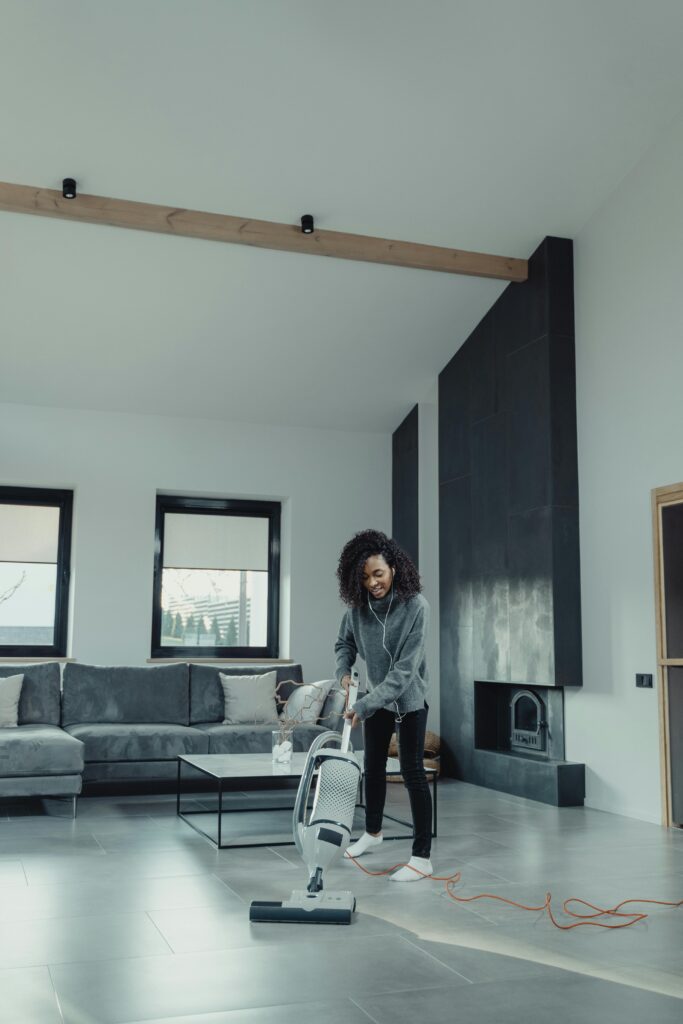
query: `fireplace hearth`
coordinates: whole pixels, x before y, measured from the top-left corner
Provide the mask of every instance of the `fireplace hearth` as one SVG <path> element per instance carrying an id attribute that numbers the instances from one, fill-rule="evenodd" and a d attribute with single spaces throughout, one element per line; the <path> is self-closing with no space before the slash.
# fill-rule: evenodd
<path id="1" fill-rule="evenodd" d="M 558 686 L 522 685 L 483 681 L 474 681 L 474 747 L 472 765 L 473 782 L 560 806 L 576 805 L 584 801 L 584 765 L 565 761 L 564 722 L 564 689 Z"/>

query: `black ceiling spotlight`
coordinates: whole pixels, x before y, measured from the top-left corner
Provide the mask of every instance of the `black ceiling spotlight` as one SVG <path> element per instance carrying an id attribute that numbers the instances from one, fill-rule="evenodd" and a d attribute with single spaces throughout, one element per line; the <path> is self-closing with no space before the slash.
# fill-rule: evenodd
<path id="1" fill-rule="evenodd" d="M 63 181 L 63 197 L 66 199 L 72 199 L 76 198 L 77 192 L 76 181 L 72 178 L 65 178 Z"/>
<path id="2" fill-rule="evenodd" d="M 301 217 L 301 227 L 302 233 L 307 234 L 312 234 L 314 231 L 314 217 L 310 214 L 306 214 Z"/>

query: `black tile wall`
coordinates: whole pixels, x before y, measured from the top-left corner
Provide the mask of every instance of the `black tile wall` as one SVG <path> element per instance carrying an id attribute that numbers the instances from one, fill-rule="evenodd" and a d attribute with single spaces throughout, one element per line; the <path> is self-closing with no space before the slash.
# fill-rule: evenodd
<path id="1" fill-rule="evenodd" d="M 509 512 L 513 514 L 550 503 L 552 482 L 551 465 L 549 371 L 549 343 L 547 335 L 523 347 L 507 357 L 507 395 L 508 441 L 507 464 L 509 491 Z"/>
<path id="2" fill-rule="evenodd" d="M 553 510 L 547 506 L 509 517 L 510 631 L 510 664 L 511 680 L 516 683 L 536 683 L 540 685 L 555 684 L 555 666 L 553 598 Z"/>
<path id="3" fill-rule="evenodd" d="M 441 603 L 441 722 L 444 763 L 456 766 L 461 777 L 486 784 L 484 766 L 489 764 L 497 779 L 504 771 L 503 762 L 474 756 L 473 681 L 546 686 L 581 685 L 581 649 L 572 246 L 571 240 L 547 237 L 529 260 L 529 279 L 523 284 L 510 284 L 439 376 L 440 573 Z M 537 777 L 560 799 L 557 775 L 551 785 L 537 766 L 529 772 L 518 769 L 518 779 Z"/>
<path id="4" fill-rule="evenodd" d="M 493 330 L 493 317 L 491 313 L 485 316 L 466 343 L 469 366 L 470 390 L 470 422 L 475 423 L 479 420 L 492 415 L 497 411 L 496 378 Z"/>
<path id="5" fill-rule="evenodd" d="M 549 392 L 552 397 L 550 408 L 551 454 L 551 500 L 553 505 L 578 507 L 578 472 L 574 338 L 554 334 L 549 336 Z"/>
<path id="6" fill-rule="evenodd" d="M 439 479 L 440 483 L 469 474 L 470 468 L 469 416 L 470 396 L 469 367 L 467 359 L 467 353 L 460 350 L 439 376 L 438 394 L 439 408 L 447 408 L 450 413 L 446 416 L 439 415 Z"/>
<path id="7" fill-rule="evenodd" d="M 392 438 L 392 536 L 412 558 L 417 567 L 419 564 L 419 502 L 418 459 L 419 455 L 418 440 L 418 406 L 416 405 L 394 432 Z"/>
<path id="8" fill-rule="evenodd" d="M 440 530 L 440 591 L 441 613 L 440 620 L 443 628 L 450 629 L 472 625 L 472 598 L 471 477 L 465 476 L 448 482 L 440 486 L 439 516 Z"/>
<path id="9" fill-rule="evenodd" d="M 473 471 L 471 475 L 472 567 L 474 574 L 494 573 L 505 577 L 507 568 L 507 518 L 508 492 L 506 466 L 506 417 L 503 412 L 476 423 L 471 427 L 471 454 Z"/>
<path id="10" fill-rule="evenodd" d="M 552 510 L 553 526 L 552 532 L 553 554 L 553 612 L 555 667 L 555 684 L 565 686 L 581 685 L 582 678 L 582 646 L 580 602 L 579 527 L 579 506 L 571 507 L 554 506 Z"/>

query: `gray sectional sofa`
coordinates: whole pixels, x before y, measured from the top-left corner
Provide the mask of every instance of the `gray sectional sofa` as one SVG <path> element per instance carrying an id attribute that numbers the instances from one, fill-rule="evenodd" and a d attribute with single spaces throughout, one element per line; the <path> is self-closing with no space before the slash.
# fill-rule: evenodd
<path id="1" fill-rule="evenodd" d="M 278 677 L 278 699 L 285 703 L 295 684 L 304 682 L 301 664 L 269 666 L 175 664 L 149 668 L 92 666 L 69 662 L 64 669 L 60 699 L 60 672 L 58 663 L 0 667 L 0 675 L 24 674 L 18 729 L 0 729 L 0 796 L 76 796 L 84 783 L 91 788 L 167 782 L 176 778 L 178 754 L 269 752 L 273 724 L 223 725 L 224 703 L 219 673 L 236 675 L 259 674 L 274 669 Z M 316 734 L 330 728 L 341 729 L 344 697 L 341 691 L 332 689 L 321 711 L 320 724 L 300 725 L 294 730 L 294 749 L 307 750 Z"/>
<path id="2" fill-rule="evenodd" d="M 58 662 L 26 665 L 0 665 L 0 678 L 22 673 L 24 677 L 21 693 L 17 727 L 0 729 L 0 797 L 16 797 L 44 796 L 75 797 L 81 792 L 84 763 L 84 745 L 61 728 L 60 705 L 60 667 Z"/>

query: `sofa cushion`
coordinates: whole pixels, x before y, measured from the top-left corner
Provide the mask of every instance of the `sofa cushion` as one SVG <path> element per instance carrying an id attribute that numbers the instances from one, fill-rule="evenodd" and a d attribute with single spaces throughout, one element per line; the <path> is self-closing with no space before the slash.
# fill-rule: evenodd
<path id="1" fill-rule="evenodd" d="M 38 724 L 60 725 L 60 666 L 58 662 L 45 662 L 47 663 L 6 665 L 0 666 L 0 677 L 6 677 L 22 673 L 24 679 L 19 706 L 19 725 Z"/>
<path id="2" fill-rule="evenodd" d="M 224 698 L 219 676 L 219 672 L 225 675 L 239 675 L 262 674 L 271 670 L 276 671 L 278 703 L 284 705 L 294 687 L 288 681 L 303 683 L 302 665 L 298 664 L 275 665 L 259 664 L 241 665 L 237 664 L 223 665 L 190 664 L 190 724 L 213 722 L 222 722 L 224 717 Z"/>
<path id="3" fill-rule="evenodd" d="M 23 797 L 61 797 L 76 796 L 82 792 L 82 776 L 80 772 L 74 774 L 0 777 L 0 798 Z"/>
<path id="4" fill-rule="evenodd" d="M 150 668 L 140 667 L 103 667 L 69 663 L 64 670 L 62 720 L 63 726 L 87 723 L 166 723 L 187 726 L 189 719 L 189 673 L 187 664 L 176 664 Z"/>
<path id="5" fill-rule="evenodd" d="M 224 713 L 223 724 L 269 724 L 273 727 L 278 725 L 278 717 L 276 703 L 276 673 L 272 671 L 261 675 L 250 674 L 241 676 L 229 675 L 219 672 L 219 676 L 224 694 Z"/>
<path id="6" fill-rule="evenodd" d="M 272 725 L 225 725 L 214 723 L 205 723 L 196 725 L 197 730 L 203 731 L 207 735 L 209 746 L 208 753 L 231 754 L 272 752 Z M 315 737 L 320 733 L 326 731 L 321 725 L 303 725 L 293 729 L 294 751 L 307 751 Z"/>
<path id="7" fill-rule="evenodd" d="M 91 762 L 163 760 L 174 759 L 180 754 L 202 754 L 208 752 L 208 737 L 199 730 L 184 726 L 158 723 L 130 724 L 102 724 L 88 723 L 67 726 L 66 731 L 83 742 L 85 746 L 85 762 Z"/>
<path id="8" fill-rule="evenodd" d="M 282 720 L 288 720 L 294 724 L 316 724 L 322 713 L 324 703 L 331 688 L 337 685 L 335 679 L 329 679 L 294 687 L 281 714 Z"/>
<path id="9" fill-rule="evenodd" d="M 84 761 L 84 745 L 57 726 L 38 724 L 36 725 L 20 725 L 15 729 L 1 730 L 0 735 L 0 777 L 8 777 L 72 774 L 82 772 Z"/>
<path id="10" fill-rule="evenodd" d="M 19 703 L 23 681 L 23 674 L 18 674 L 6 677 L 0 677 L 0 728 L 16 728 L 18 724 Z"/>

